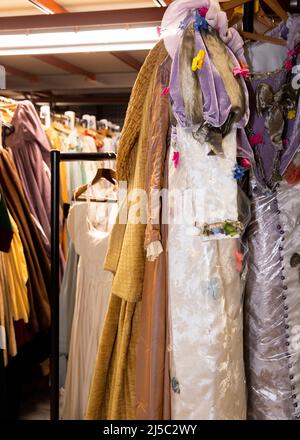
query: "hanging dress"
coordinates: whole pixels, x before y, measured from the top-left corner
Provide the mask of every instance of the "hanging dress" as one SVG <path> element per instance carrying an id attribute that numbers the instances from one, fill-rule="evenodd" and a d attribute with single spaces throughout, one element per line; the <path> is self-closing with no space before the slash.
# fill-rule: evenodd
<path id="1" fill-rule="evenodd" d="M 227 219 L 237 219 L 237 184 L 233 177 L 232 172 L 236 159 L 236 129 L 231 132 L 223 142 L 225 157 L 208 156 L 209 145 L 199 145 L 193 138 L 190 131 L 178 126 L 176 137 L 172 144 L 169 167 L 170 221 L 168 236 L 168 272 L 171 338 L 171 384 L 172 388 L 171 407 L 172 419 L 211 420 L 246 419 L 246 401 L 243 354 L 242 285 L 239 272 L 236 266 L 235 256 L 239 249 L 239 239 L 230 237 L 215 239 L 210 239 L 201 234 L 194 225 L 193 217 L 185 209 L 182 214 L 188 216 L 177 224 L 176 209 L 183 209 L 185 195 L 190 191 L 198 191 L 199 195 L 198 204 L 200 208 L 198 220 L 201 224 L 223 222 Z M 174 151 L 180 151 L 180 163 L 176 169 L 172 158 Z M 177 205 L 182 195 L 182 206 Z"/>
<path id="2" fill-rule="evenodd" d="M 197 12 L 179 25 L 185 30 L 173 60 L 170 85 L 172 109 L 178 124 L 173 124 L 169 168 L 168 279 L 170 336 L 171 420 L 234 420 L 246 418 L 246 394 L 243 352 L 243 284 L 241 278 L 242 265 L 238 264 L 241 258 L 240 239 L 244 226 L 238 204 L 238 185 L 234 174 L 237 163 L 237 129 L 244 126 L 247 120 L 247 93 L 243 81 L 234 75 L 234 69 L 240 66 L 236 56 L 221 40 L 219 36 Z M 237 35 L 231 28 L 227 35 Z"/>
<path id="3" fill-rule="evenodd" d="M 71 338 L 62 417 L 64 419 L 78 420 L 84 418 L 94 369 L 98 344 L 108 304 L 112 281 L 112 274 L 103 269 L 104 260 L 107 249 L 110 229 L 117 214 L 117 204 L 99 203 L 92 204 L 88 203 L 76 203 L 71 207 L 68 219 L 68 227 L 70 238 L 74 244 L 75 250 L 79 257 L 75 306 L 71 334 Z M 97 229 L 94 228 L 90 219 L 92 212 L 96 213 L 98 221 Z"/>
<path id="4" fill-rule="evenodd" d="M 293 72 L 293 65 L 299 64 L 300 56 L 300 15 L 294 15 L 271 32 L 274 37 L 287 38 L 287 47 L 274 46 L 267 43 L 255 43 L 248 48 L 248 57 L 251 70 L 256 72 L 248 83 L 251 100 L 251 115 L 247 132 L 250 145 L 245 142 L 242 146 L 246 149 L 252 148 L 255 159 L 254 174 L 250 180 L 249 195 L 251 202 L 251 221 L 247 232 L 249 249 L 249 270 L 245 298 L 245 348 L 248 389 L 248 419 L 288 420 L 300 418 L 300 288 L 299 266 L 300 262 L 300 184 L 299 177 L 300 113 L 298 77 Z M 269 56 L 270 49 L 277 54 L 276 58 Z"/>

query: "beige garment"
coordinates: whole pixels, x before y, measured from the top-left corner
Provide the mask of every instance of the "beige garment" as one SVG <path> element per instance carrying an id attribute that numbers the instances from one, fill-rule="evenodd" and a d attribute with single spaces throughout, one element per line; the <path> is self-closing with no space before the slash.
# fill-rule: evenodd
<path id="1" fill-rule="evenodd" d="M 71 207 L 68 218 L 68 231 L 76 252 L 79 257 L 77 277 L 76 297 L 71 334 L 69 355 L 64 397 L 64 402 L 62 414 L 62 418 L 66 420 L 81 420 L 85 416 L 89 392 L 94 370 L 98 345 L 109 301 L 112 281 L 112 274 L 102 269 L 108 243 L 109 229 L 115 220 L 118 205 L 109 203 L 96 203 L 92 204 L 78 202 Z M 93 225 L 91 219 L 91 214 L 99 219 L 96 229 Z"/>
<path id="2" fill-rule="evenodd" d="M 167 53 L 161 40 L 155 47 L 148 56 L 140 72 L 133 90 L 118 151 L 117 168 L 119 182 L 129 176 L 128 181 L 128 193 L 137 189 L 145 189 L 145 170 L 149 145 L 149 137 L 151 133 L 151 111 L 152 98 L 158 68 L 166 57 Z M 112 232 L 109 248 L 105 264 L 105 268 L 115 273 L 112 289 L 112 293 L 128 301 L 134 302 L 141 299 L 143 286 L 145 259 L 144 242 L 146 225 L 141 223 L 135 224 L 132 220 L 136 220 L 136 211 L 139 201 L 138 197 L 132 197 L 128 207 L 128 224 L 116 224 Z M 144 216 L 144 223 L 147 223 L 147 209 Z M 141 116 L 136 113 L 142 113 L 141 127 L 139 125 Z M 148 93 L 144 100 L 145 88 Z M 131 128 L 135 132 L 135 136 L 130 132 Z M 145 105 L 141 108 L 141 99 Z M 136 120 L 136 127 L 132 124 Z M 134 143 L 129 144 L 130 140 Z"/>
<path id="3" fill-rule="evenodd" d="M 153 110 L 152 115 L 150 145 L 148 151 L 145 188 L 148 194 L 149 200 L 157 194 L 164 187 L 164 174 L 165 162 L 167 151 L 167 145 L 169 126 L 169 96 L 162 96 L 162 91 L 168 86 L 170 78 L 171 64 L 171 60 L 168 56 L 161 65 L 158 70 L 155 86 L 155 92 L 153 95 L 152 106 Z M 145 245 L 146 249 L 152 243 L 156 241 L 161 241 L 160 221 L 161 207 L 159 203 L 156 210 L 150 202 L 148 208 L 148 218 L 145 235 Z"/>
<path id="4" fill-rule="evenodd" d="M 105 268 L 115 273 L 110 303 L 98 352 L 95 373 L 91 389 L 87 414 L 87 419 L 135 419 L 136 351 L 140 314 L 140 300 L 142 293 L 144 277 L 145 255 L 144 247 L 145 229 L 145 224 L 135 224 L 129 222 L 124 225 L 116 224 L 112 231 Z M 128 190 L 145 187 L 145 169 L 151 129 L 151 105 L 154 86 L 158 68 L 167 55 L 163 42 L 159 42 L 148 56 L 140 72 L 133 90 L 118 151 L 117 168 L 121 179 L 127 176 Z M 132 202 L 129 208 L 129 217 L 134 214 L 136 206 Z M 128 169 L 124 176 L 124 169 Z"/>
<path id="5" fill-rule="evenodd" d="M 136 418 L 135 409 L 135 379 L 136 347 L 140 314 L 140 302 L 134 303 L 127 302 L 112 294 L 110 301 L 108 312 L 106 318 L 97 356 L 96 366 L 89 399 L 86 417 L 89 420 L 101 420 L 105 419 L 116 420 L 132 420 Z"/>
<path id="6" fill-rule="evenodd" d="M 153 420 L 170 419 L 170 382 L 169 375 L 168 324 L 167 285 L 167 255 L 164 251 L 153 261 L 146 261 L 139 336 L 137 348 L 136 394 L 137 406 L 136 419 L 147 420 Z M 169 125 L 169 102 L 168 97 L 164 97 L 161 92 L 169 83 L 171 61 L 169 56 L 160 67 L 156 80 L 156 90 L 153 96 L 152 106 L 154 110 L 151 123 L 151 135 L 146 168 L 146 183 L 145 188 L 149 197 L 155 192 L 168 187 L 168 161 L 166 160 Z M 157 211 L 150 209 L 151 203 L 148 207 L 148 220 L 145 238 L 145 247 L 149 248 L 157 240 L 161 241 L 162 249 L 166 249 L 168 225 L 161 225 L 161 206 L 157 206 Z"/>

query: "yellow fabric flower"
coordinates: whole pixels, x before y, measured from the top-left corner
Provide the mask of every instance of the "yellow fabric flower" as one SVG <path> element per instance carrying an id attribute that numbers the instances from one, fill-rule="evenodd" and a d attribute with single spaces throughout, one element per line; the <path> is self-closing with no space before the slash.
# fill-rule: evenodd
<path id="1" fill-rule="evenodd" d="M 193 57 L 192 66 L 192 70 L 195 71 L 198 69 L 200 70 L 202 67 L 205 55 L 205 53 L 203 49 L 200 49 L 196 57 L 194 59 Z"/>
<path id="2" fill-rule="evenodd" d="M 287 116 L 289 120 L 295 119 L 296 115 L 296 110 L 292 109 L 294 110 L 289 110 Z"/>

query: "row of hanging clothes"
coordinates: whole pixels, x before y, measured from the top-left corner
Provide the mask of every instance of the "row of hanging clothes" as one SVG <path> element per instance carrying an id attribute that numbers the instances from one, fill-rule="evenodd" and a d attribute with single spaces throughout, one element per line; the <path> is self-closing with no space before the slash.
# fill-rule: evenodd
<path id="1" fill-rule="evenodd" d="M 86 114 L 79 117 L 72 111 L 67 111 L 63 114 L 51 112 L 50 107 L 46 105 L 40 108 L 40 118 L 52 148 L 58 150 L 63 153 L 95 153 L 99 152 L 108 153 L 116 153 L 120 134 L 120 127 L 105 119 L 97 121 L 95 116 Z M 103 168 L 113 169 L 115 165 L 114 160 L 107 160 L 94 162 L 84 161 L 77 161 L 61 163 L 60 168 L 60 181 L 61 193 L 62 223 L 61 244 L 65 258 L 68 254 L 68 248 L 69 244 L 66 221 L 71 200 L 75 189 L 92 181 L 97 172 L 98 168 Z"/>
<path id="2" fill-rule="evenodd" d="M 102 268 L 107 249 L 110 231 L 115 222 L 118 211 L 117 198 L 117 184 L 114 159 L 94 161 L 79 161 L 61 162 L 60 169 L 61 200 L 64 206 L 65 220 L 63 230 L 67 259 L 60 292 L 59 355 L 59 378 L 61 390 L 61 405 L 63 417 L 67 419 L 83 419 L 91 381 L 95 363 L 97 347 L 108 303 L 112 280 L 112 275 Z M 54 148 L 62 152 L 81 153 L 117 153 L 120 134 L 120 127 L 106 120 L 100 120 L 97 124 L 94 116 L 84 115 L 79 119 L 73 112 L 51 115 L 52 124 L 47 123 L 49 108 L 41 108 L 41 117 L 45 122 L 46 132 Z"/>
<path id="3" fill-rule="evenodd" d="M 50 241 L 51 237 L 50 218 L 51 179 L 50 162 L 50 149 L 58 149 L 63 152 L 81 152 L 116 151 L 119 137 L 119 127 L 106 120 L 99 121 L 94 128 L 91 123 L 96 118 L 88 115 L 78 119 L 73 112 L 63 115 L 51 113 L 49 107 L 41 109 L 40 116 L 30 101 L 15 101 L 2 97 L 0 101 L 1 131 L 0 164 L 0 359 L 0 389 L 1 419 L 15 419 L 23 415 L 23 381 L 32 380 L 29 370 L 29 378 L 24 376 L 32 366 L 47 379 L 49 373 L 50 338 L 49 331 L 51 322 L 50 309 Z M 114 161 L 61 164 L 61 211 L 60 280 L 63 278 L 68 247 L 72 243 L 68 236 L 65 220 L 72 197 L 74 189 L 88 183 L 100 167 L 108 167 L 108 173 Z"/>
<path id="4" fill-rule="evenodd" d="M 79 420 L 84 418 L 90 387 L 95 365 L 98 342 L 101 334 L 104 320 L 107 309 L 112 282 L 112 274 L 103 268 L 105 256 L 108 248 L 109 236 L 118 214 L 116 173 L 112 168 L 99 168 L 94 178 L 90 183 L 79 188 L 75 191 L 72 204 L 68 215 L 67 226 L 70 244 L 66 269 L 60 294 L 60 342 L 59 347 L 60 359 L 60 381 L 62 401 L 62 415 L 63 419 Z"/>
<path id="5" fill-rule="evenodd" d="M 18 418 L 20 414 L 22 390 L 27 370 L 35 365 L 40 366 L 41 374 L 49 374 L 49 367 L 47 361 L 50 351 L 49 331 L 50 327 L 50 232 L 50 145 L 33 104 L 29 101 L 16 102 L 5 98 L 0 98 L 1 133 L 0 162 L 0 202 L 1 206 L 0 227 L 0 323 L 1 335 L 0 340 L 1 412 L 1 418 Z M 61 263 L 63 269 L 64 259 L 61 253 Z"/>
<path id="6" fill-rule="evenodd" d="M 125 183 L 130 197 L 126 222 L 116 221 L 111 228 L 106 255 L 98 253 L 97 272 L 101 279 L 98 298 L 86 303 L 89 292 L 93 296 L 92 274 L 83 279 L 96 265 L 92 251 L 89 264 L 85 251 L 93 232 L 90 219 L 91 199 L 77 207 L 78 219 L 70 212 L 69 225 L 81 262 L 69 275 L 69 288 L 76 290 L 75 308 L 76 320 L 71 329 L 71 355 L 69 359 L 62 419 L 174 419 L 299 419 L 300 367 L 300 280 L 299 276 L 300 154 L 299 67 L 300 55 L 300 15 L 289 14 L 269 0 L 280 19 L 264 20 L 264 35 L 248 34 L 245 42 L 235 27 L 228 27 L 228 21 L 217 0 L 175 0 L 167 9 L 161 25 L 161 40 L 149 53 L 139 73 L 132 92 L 118 149 L 116 169 L 118 183 Z M 158 204 L 141 205 L 140 188 L 146 193 L 148 202 L 158 191 Z M 185 215 L 178 220 L 178 210 Z M 91 328 L 96 314 L 96 328 Z"/>

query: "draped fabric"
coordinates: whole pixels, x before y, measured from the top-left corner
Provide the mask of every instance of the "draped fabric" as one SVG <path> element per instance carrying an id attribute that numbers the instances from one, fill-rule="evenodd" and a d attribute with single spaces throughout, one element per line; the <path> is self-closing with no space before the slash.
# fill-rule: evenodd
<path id="1" fill-rule="evenodd" d="M 141 305 L 140 301 L 143 287 L 145 259 L 144 241 L 146 224 L 136 223 L 135 210 L 138 199 L 133 198 L 129 206 L 128 219 L 133 218 L 133 222 L 128 221 L 126 225 L 117 222 L 112 230 L 105 267 L 114 273 L 114 277 L 110 302 L 98 351 L 94 378 L 92 383 L 87 413 L 87 419 L 135 419 L 136 415 L 136 347 L 139 329 Z M 133 90 L 118 151 L 117 168 L 119 178 L 127 178 L 128 192 L 138 188 L 144 189 L 145 185 L 145 171 L 151 124 L 151 102 L 158 68 L 167 55 L 163 42 L 159 42 L 149 54 L 139 74 Z M 138 114 L 142 107 L 142 115 Z"/>
<path id="2" fill-rule="evenodd" d="M 24 193 L 32 213 L 41 225 L 47 239 L 44 243 L 50 248 L 50 200 L 51 194 L 50 181 L 45 171 L 44 162 L 50 169 L 50 145 L 46 135 L 43 129 L 38 115 L 33 105 L 29 100 L 18 103 L 12 120 L 12 124 L 15 129 L 13 133 L 6 138 L 6 146 L 11 148 L 15 163 L 24 189 Z"/>
<path id="3" fill-rule="evenodd" d="M 164 252 L 160 254 L 155 261 L 146 261 L 145 270 L 144 286 L 141 309 L 140 332 L 137 346 L 136 395 L 137 407 L 136 418 L 143 420 L 169 420 L 171 417 L 170 398 L 169 355 L 169 329 L 168 296 L 167 251 L 167 244 L 168 226 L 165 224 L 160 224 L 160 235 Z M 165 163 L 163 188 L 168 188 L 168 168 L 169 164 L 167 155 Z"/>
<path id="4" fill-rule="evenodd" d="M 23 188 L 26 199 L 32 214 L 41 226 L 40 235 L 48 254 L 50 261 L 50 245 L 51 233 L 50 229 L 51 199 L 51 187 L 49 175 L 50 166 L 50 144 L 46 135 L 34 106 L 31 102 L 26 100 L 18 103 L 12 121 L 14 132 L 5 138 L 6 147 L 11 149 L 14 160 Z M 60 273 L 61 279 L 63 273 L 65 262 L 64 255 L 60 246 Z"/>
<path id="5" fill-rule="evenodd" d="M 34 219 L 31 213 L 30 208 L 25 198 L 21 182 L 13 160 L 9 152 L 3 149 L 0 153 L 0 183 L 5 194 L 8 208 L 18 228 L 23 248 L 29 275 L 27 286 L 30 309 L 29 323 L 31 331 L 36 332 L 49 329 L 50 323 L 50 310 L 48 294 L 50 287 L 50 264 Z"/>
<path id="6" fill-rule="evenodd" d="M 268 56 L 270 47 L 265 43 L 256 43 L 251 46 L 251 57 L 255 56 L 257 50 L 260 55 L 259 77 L 254 76 L 248 83 L 249 92 L 251 97 L 251 114 L 248 140 L 252 145 L 259 171 L 251 178 L 249 192 L 251 203 L 251 220 L 247 233 L 249 249 L 249 268 L 245 296 L 245 329 L 244 334 L 247 378 L 248 384 L 248 418 L 256 420 L 294 420 L 300 418 L 299 401 L 300 385 L 299 340 L 300 318 L 300 303 L 299 292 L 300 284 L 298 263 L 300 231 L 299 226 L 300 207 L 299 202 L 299 190 L 300 101 L 291 88 L 292 75 L 278 64 L 274 67 L 274 60 Z M 287 46 L 291 51 L 299 42 L 300 15 L 294 15 L 271 32 L 271 36 L 287 38 Z M 288 108 L 293 109 L 292 118 L 288 117 Z M 293 60 L 296 65 L 299 61 L 299 56 Z M 243 142 L 242 147 L 247 149 L 247 143 Z M 278 70 L 270 72 L 270 67 Z"/>

